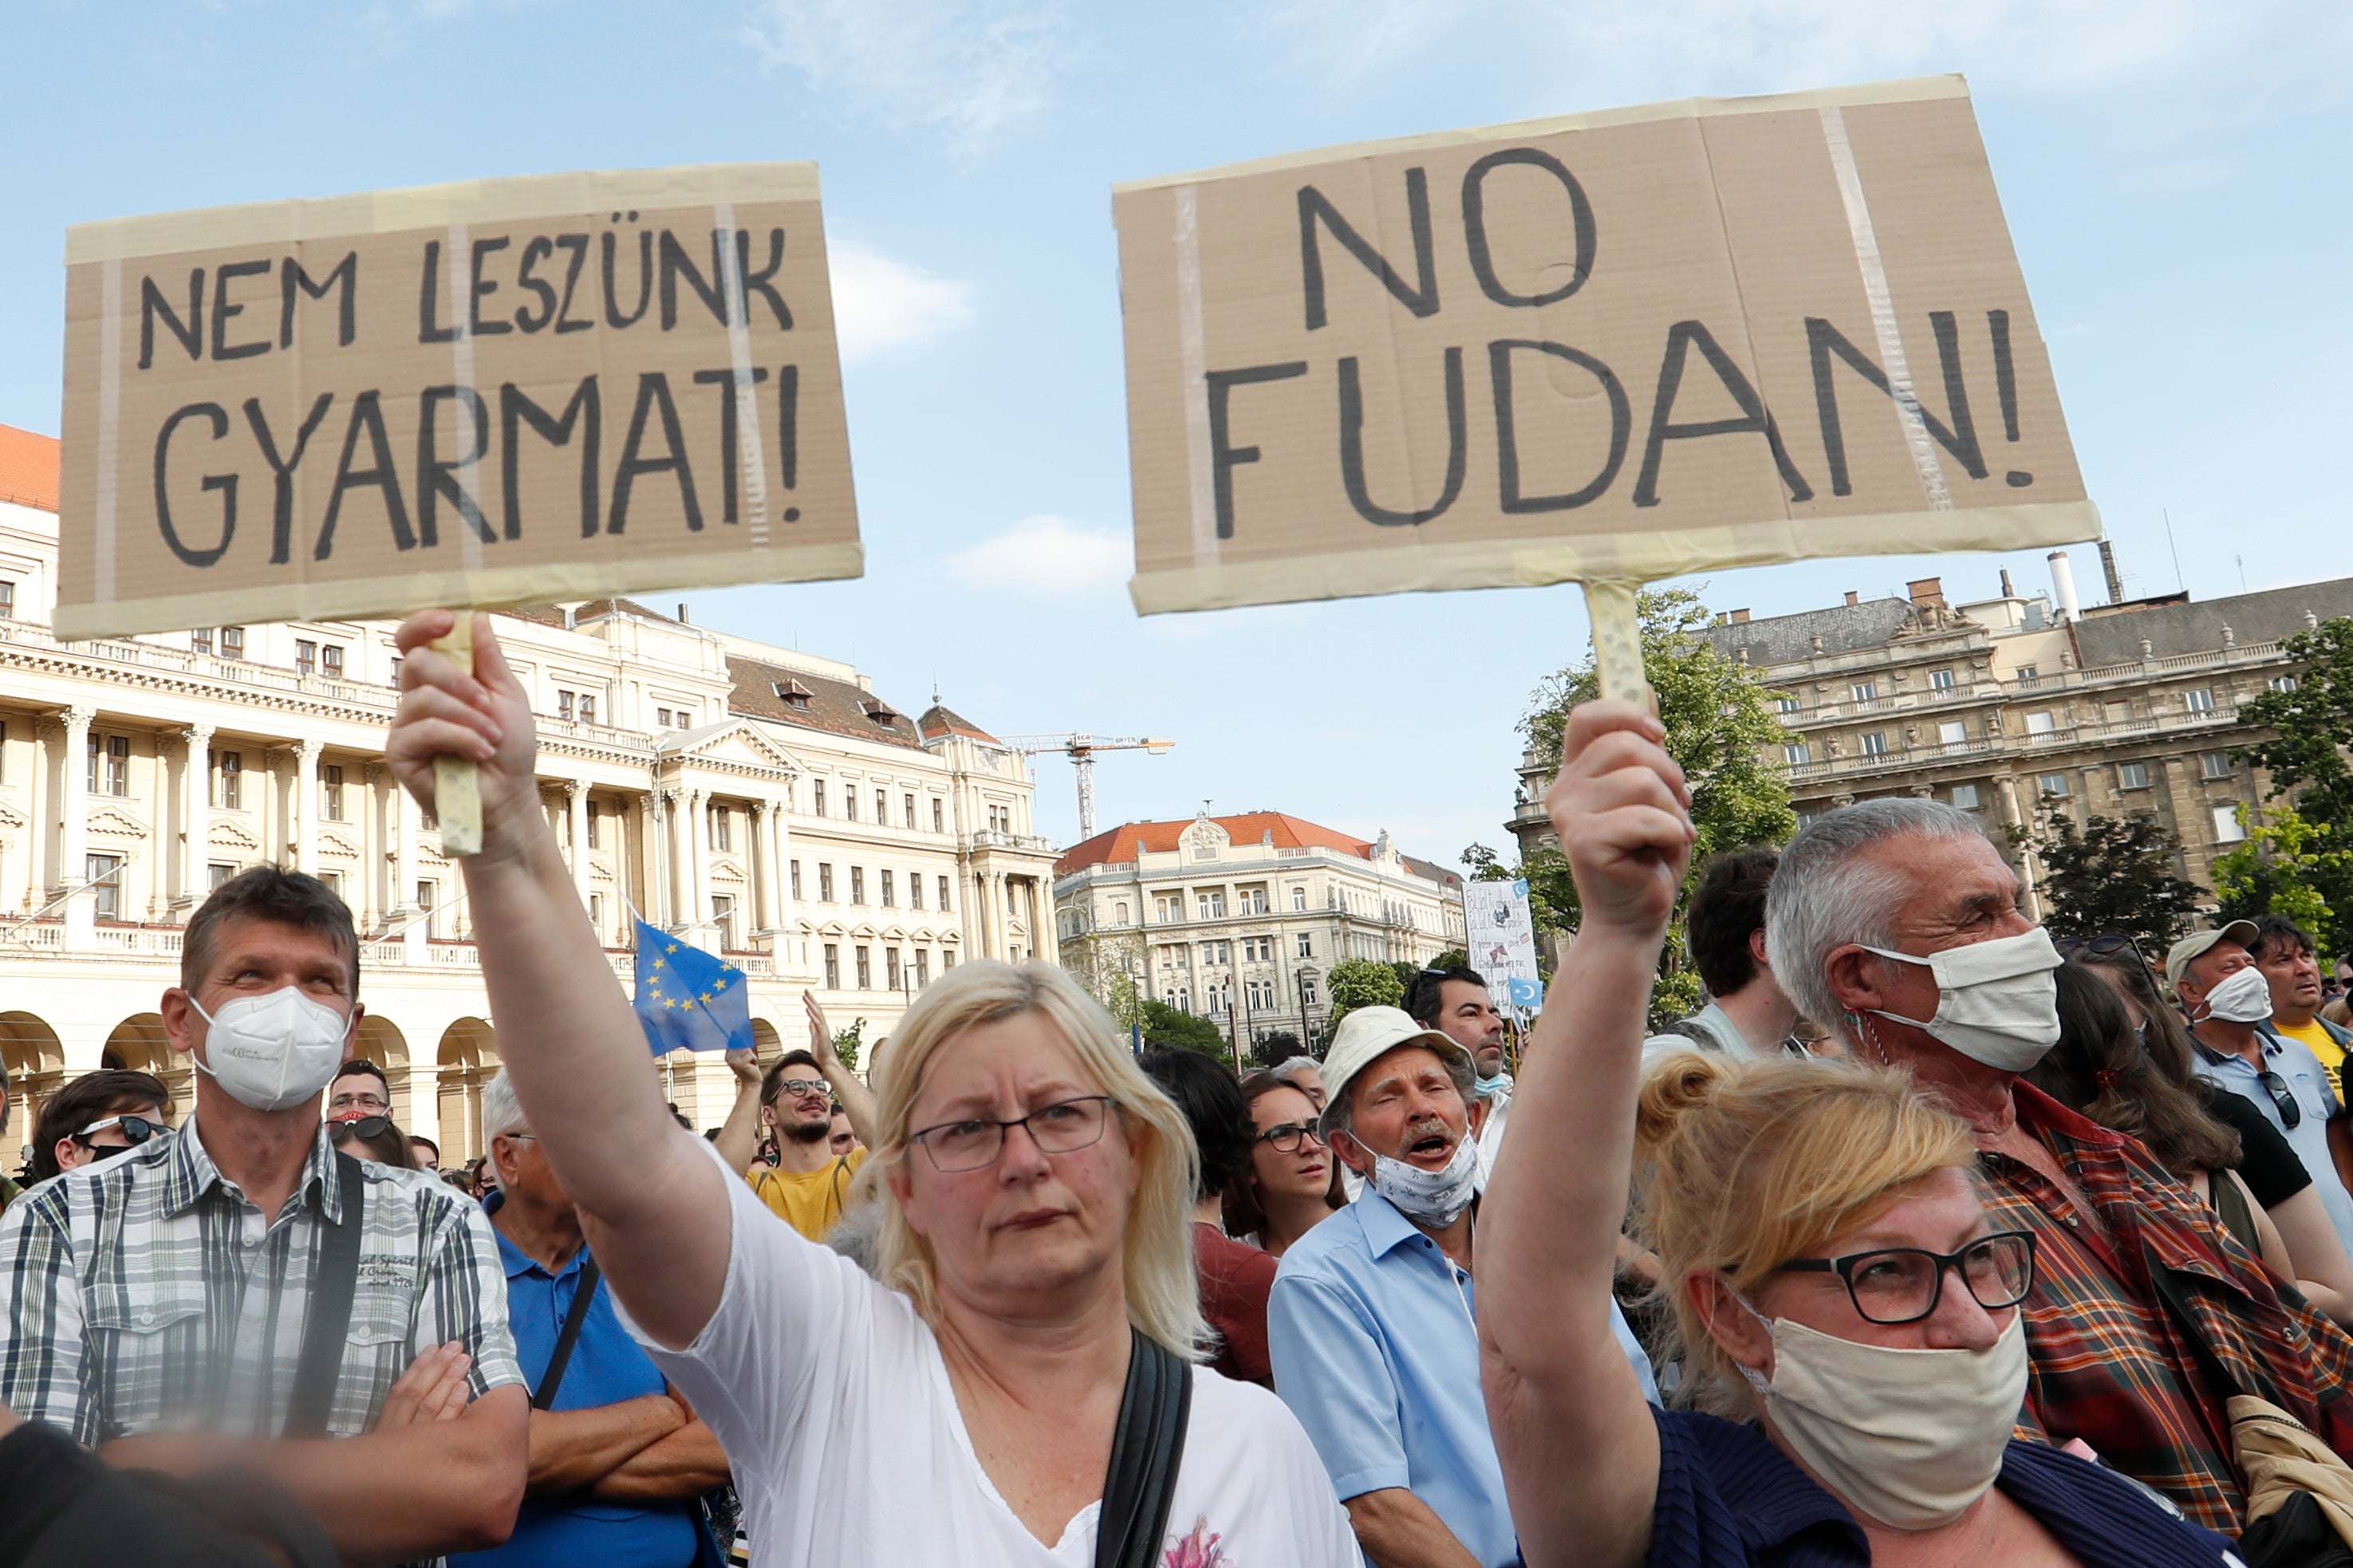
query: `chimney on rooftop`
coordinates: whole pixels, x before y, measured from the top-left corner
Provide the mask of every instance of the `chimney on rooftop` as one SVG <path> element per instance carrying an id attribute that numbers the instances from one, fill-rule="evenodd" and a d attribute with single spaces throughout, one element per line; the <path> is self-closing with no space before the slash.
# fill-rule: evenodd
<path id="1" fill-rule="evenodd" d="M 1844 603 L 1846 606 L 1852 607 L 1857 605 L 1859 602 L 1859 595 L 1857 591 L 1849 590 L 1844 593 Z"/>
<path id="2" fill-rule="evenodd" d="M 2065 551 L 2053 551 L 2047 557 L 2061 619 L 2069 624 L 2081 619 L 2080 604 L 2073 574 L 2071 559 Z"/>
<path id="3" fill-rule="evenodd" d="M 677 611 L 676 619 L 681 625 L 689 624 L 689 611 L 687 604 L 681 601 L 677 604 Z"/>
<path id="4" fill-rule="evenodd" d="M 2008 569 L 2004 567 L 2000 569 L 2000 595 L 2005 599 L 2012 598 L 2016 596 L 2011 576 Z"/>
<path id="5" fill-rule="evenodd" d="M 1932 606 L 1942 608 L 1946 603 L 1941 589 L 1941 578 L 1932 577 L 1911 581 L 1907 584 L 1908 596 L 1913 605 L 1924 607 Z"/>
<path id="6" fill-rule="evenodd" d="M 2097 548 L 2102 562 L 2108 601 L 2111 605 L 2122 604 L 2124 597 L 2123 586 L 2112 545 L 2105 539 L 2097 542 Z"/>
<path id="7" fill-rule="evenodd" d="M 1730 612 L 1730 620 L 1733 625 L 1747 624 L 1751 618 L 1751 611 L 1747 608 L 1739 608 Z"/>

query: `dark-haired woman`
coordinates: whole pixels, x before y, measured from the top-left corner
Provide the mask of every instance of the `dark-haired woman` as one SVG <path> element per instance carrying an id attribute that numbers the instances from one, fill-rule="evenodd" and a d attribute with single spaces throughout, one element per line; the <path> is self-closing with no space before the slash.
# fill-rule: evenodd
<path id="1" fill-rule="evenodd" d="M 391 1168 L 414 1171 L 420 1169 L 407 1137 L 386 1115 L 366 1115 L 339 1119 L 328 1124 L 336 1151 L 364 1160 L 371 1160 Z"/>
<path id="2" fill-rule="evenodd" d="M 2062 1035 L 2059 1044 L 2025 1075 L 2030 1082 L 2094 1122 L 2138 1139 L 2158 1160 L 2210 1204 L 2242 1245 L 2300 1289 L 2314 1306 L 2342 1324 L 2353 1316 L 2353 1268 L 2300 1160 L 2271 1124 L 2239 1097 L 2193 1081 L 2186 1085 L 2161 1068 L 2166 1043 L 2140 1012 L 2119 966 L 2071 962 L 2056 972 Z"/>
<path id="3" fill-rule="evenodd" d="M 1293 1081 L 1260 1069 L 1242 1079 L 1240 1088 L 1253 1122 L 1250 1166 L 1226 1187 L 1222 1212 L 1226 1231 L 1277 1259 L 1308 1230 L 1346 1204 L 1335 1161 L 1317 1132 L 1318 1107 Z"/>

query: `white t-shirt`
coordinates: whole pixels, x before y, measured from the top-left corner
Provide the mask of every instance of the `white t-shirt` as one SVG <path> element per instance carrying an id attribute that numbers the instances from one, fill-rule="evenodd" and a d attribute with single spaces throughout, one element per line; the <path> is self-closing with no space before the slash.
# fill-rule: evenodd
<path id="1" fill-rule="evenodd" d="M 733 1240 L 723 1298 L 712 1320 L 685 1352 L 664 1351 L 623 1314 L 623 1321 L 722 1440 L 733 1466 L 756 1568 L 1092 1568 L 1100 1502 L 1081 1509 L 1052 1548 L 1037 1542 L 997 1492 L 973 1450 L 936 1339 L 905 1296 L 876 1282 L 848 1259 L 804 1238 L 775 1217 L 741 1180 L 727 1180 Z M 1163 1552 L 1166 1568 L 1360 1568 L 1362 1555 L 1322 1462 L 1292 1412 L 1271 1393 L 1196 1366 L 1188 1432 Z"/>

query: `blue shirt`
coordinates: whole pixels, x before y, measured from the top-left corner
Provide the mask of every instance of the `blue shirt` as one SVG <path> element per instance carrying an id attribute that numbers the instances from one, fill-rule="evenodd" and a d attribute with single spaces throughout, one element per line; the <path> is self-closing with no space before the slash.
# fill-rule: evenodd
<path id="1" fill-rule="evenodd" d="M 685 1568 L 697 1561 L 703 1533 L 691 1499 L 647 1507 L 607 1504 L 578 1497 L 540 1497 L 522 1501 L 512 1535 L 501 1548 L 449 1556 L 452 1568 Z M 558 1412 L 603 1406 L 666 1390 L 665 1377 L 620 1325 L 601 1279 L 551 1408 Z M 544 1376 L 588 1255 L 585 1247 L 553 1276 L 500 1232 L 498 1241 L 506 1274 L 509 1313 L 519 1363 L 531 1387 L 536 1390 Z M 494 1215 L 504 1195 L 494 1193 L 484 1205 Z"/>
<path id="2" fill-rule="evenodd" d="M 2353 1200 L 2337 1173 L 2328 1144 L 2327 1123 L 2338 1106 L 2326 1074 L 2307 1046 L 2259 1026 L 2257 1036 L 2268 1069 L 2278 1076 L 2302 1110 L 2297 1127 L 2287 1128 L 2274 1094 L 2259 1081 L 2257 1069 L 2238 1054 L 2219 1052 L 2195 1040 L 2199 1076 L 2249 1101 L 2281 1131 L 2297 1153 L 2349 1254 L 2353 1254 Z"/>
<path id="3" fill-rule="evenodd" d="M 1866 1568 L 1872 1559 L 1867 1539 L 1847 1509 L 1769 1442 L 1758 1428 L 1694 1413 L 1653 1410 L 1661 1441 L 1658 1482 L 1647 1568 Z M 2011 1441 L 1995 1484 L 2088 1568 L 2219 1568 L 2237 1562 L 2226 1538 L 2168 1515 L 2137 1485 L 2074 1456 L 2040 1445 Z"/>
<path id="4" fill-rule="evenodd" d="M 1499 1568 L 1517 1561 L 1517 1544 L 1483 1401 L 1472 1282 L 1428 1236 L 1369 1187 L 1357 1201 L 1311 1229 L 1282 1256 L 1269 1303 L 1268 1330 L 1277 1392 L 1306 1428 L 1342 1500 L 1385 1488 L 1409 1488 L 1481 1563 Z M 1614 1327 L 1641 1374 L 1646 1396 L 1657 1400 L 1649 1362 L 1612 1304 Z"/>

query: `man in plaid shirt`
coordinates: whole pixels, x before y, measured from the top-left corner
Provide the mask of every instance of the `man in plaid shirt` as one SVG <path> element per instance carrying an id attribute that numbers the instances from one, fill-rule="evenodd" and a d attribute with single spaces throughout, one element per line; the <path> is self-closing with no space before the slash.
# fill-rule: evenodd
<path id="1" fill-rule="evenodd" d="M 2060 1037 L 2052 973 L 2062 958 L 2019 908 L 2020 882 L 1971 816 L 1929 799 L 1874 799 L 1826 814 L 1799 835 L 1783 856 L 1768 898 L 1767 941 L 1773 969 L 1806 1016 L 1841 1025 L 1850 1053 L 1863 1065 L 1902 1068 L 1974 1128 L 1988 1221 L 2036 1235 L 2036 1279 L 2022 1310 L 2031 1369 L 2021 1426 L 2055 1445 L 2081 1440 L 2111 1467 L 2164 1493 L 2193 1521 L 2233 1535 L 2245 1525 L 2247 1500 L 2233 1462 L 2226 1401 L 2234 1392 L 2258 1393 L 2282 1405 L 2340 1453 L 2353 1453 L 2353 1426 L 2334 1414 L 2353 1384 L 2353 1338 L 2275 1283 L 2225 1232 L 2211 1210 L 2130 1138 L 2096 1126 L 2015 1079 Z"/>
<path id="2" fill-rule="evenodd" d="M 179 987 L 165 992 L 161 1013 L 170 1042 L 197 1066 L 195 1115 L 180 1131 L 31 1189 L 0 1217 L 0 1405 L 66 1433 L 117 1464 L 189 1475 L 228 1463 L 264 1471 L 309 1504 L 346 1559 L 384 1563 L 498 1544 L 511 1531 L 526 1478 L 528 1402 L 512 1346 L 500 1250 L 481 1210 L 432 1177 L 364 1163 L 353 1300 L 325 1412 L 326 1442 L 284 1436 L 308 1321 L 322 1287 L 321 1245 L 350 1217 L 318 1099 L 359 1016 L 356 938 L 347 908 L 316 879 L 263 867 L 225 883 L 188 923 Z"/>

